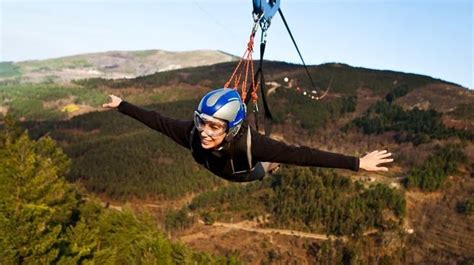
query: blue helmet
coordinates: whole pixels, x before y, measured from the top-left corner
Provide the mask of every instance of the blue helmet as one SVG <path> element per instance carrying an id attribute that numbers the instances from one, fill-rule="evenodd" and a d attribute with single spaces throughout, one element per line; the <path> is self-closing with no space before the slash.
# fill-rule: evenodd
<path id="1" fill-rule="evenodd" d="M 221 88 L 209 92 L 202 98 L 197 109 L 198 112 L 226 121 L 228 126 L 229 132 L 228 130 L 229 136 L 235 136 L 239 130 L 245 118 L 246 114 L 246 108 L 241 99 L 240 95 L 236 90 L 229 88 Z"/>

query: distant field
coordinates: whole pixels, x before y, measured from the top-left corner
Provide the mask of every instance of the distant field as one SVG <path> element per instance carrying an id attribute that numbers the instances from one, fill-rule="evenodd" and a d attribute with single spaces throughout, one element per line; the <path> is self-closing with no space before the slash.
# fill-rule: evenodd
<path id="1" fill-rule="evenodd" d="M 54 84 L 17 84 L 13 85 L 4 85 L 0 86 L 0 101 L 2 106 L 8 108 L 11 113 L 17 116 L 22 117 L 28 120 L 38 119 L 42 120 L 53 119 L 60 119 L 65 117 L 65 113 L 61 111 L 67 104 L 87 105 L 93 107 L 97 107 L 107 99 L 106 95 L 97 90 L 92 90 L 77 86 L 65 86 Z"/>

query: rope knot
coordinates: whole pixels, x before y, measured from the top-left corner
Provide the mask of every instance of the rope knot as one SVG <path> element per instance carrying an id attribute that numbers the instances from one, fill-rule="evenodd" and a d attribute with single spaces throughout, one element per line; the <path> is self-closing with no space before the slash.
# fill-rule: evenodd
<path id="1" fill-rule="evenodd" d="M 254 44 L 253 40 L 252 40 L 248 42 L 247 46 L 247 50 L 251 52 L 253 52 L 253 48 Z"/>

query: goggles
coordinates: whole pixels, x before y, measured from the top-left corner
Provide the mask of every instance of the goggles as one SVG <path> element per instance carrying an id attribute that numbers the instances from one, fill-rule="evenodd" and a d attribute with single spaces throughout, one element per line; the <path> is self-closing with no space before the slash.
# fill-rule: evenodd
<path id="1" fill-rule="evenodd" d="M 227 123 L 219 119 L 213 117 L 209 115 L 195 111 L 194 114 L 194 124 L 195 126 L 200 132 L 204 131 L 208 136 L 212 137 L 216 137 L 224 134 L 227 130 Z"/>

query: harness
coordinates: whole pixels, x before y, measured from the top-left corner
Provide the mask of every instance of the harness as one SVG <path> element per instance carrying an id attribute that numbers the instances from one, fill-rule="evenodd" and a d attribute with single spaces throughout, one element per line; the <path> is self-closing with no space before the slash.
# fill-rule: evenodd
<path id="1" fill-rule="evenodd" d="M 252 154 L 251 150 L 252 146 L 252 142 L 251 133 L 245 121 L 239 132 L 231 142 L 227 142 L 218 150 L 203 150 L 200 144 L 199 134 L 195 132 L 198 130 L 194 127 L 190 133 L 190 149 L 192 154 L 196 161 L 204 166 L 209 170 L 221 177 L 227 180 L 237 182 L 247 182 L 262 179 L 265 175 L 265 171 L 261 163 L 252 161 Z M 211 160 L 213 157 L 227 160 L 223 169 L 222 172 L 216 172 L 216 168 L 212 164 Z M 198 150 L 202 150 L 202 152 L 198 152 Z"/>

